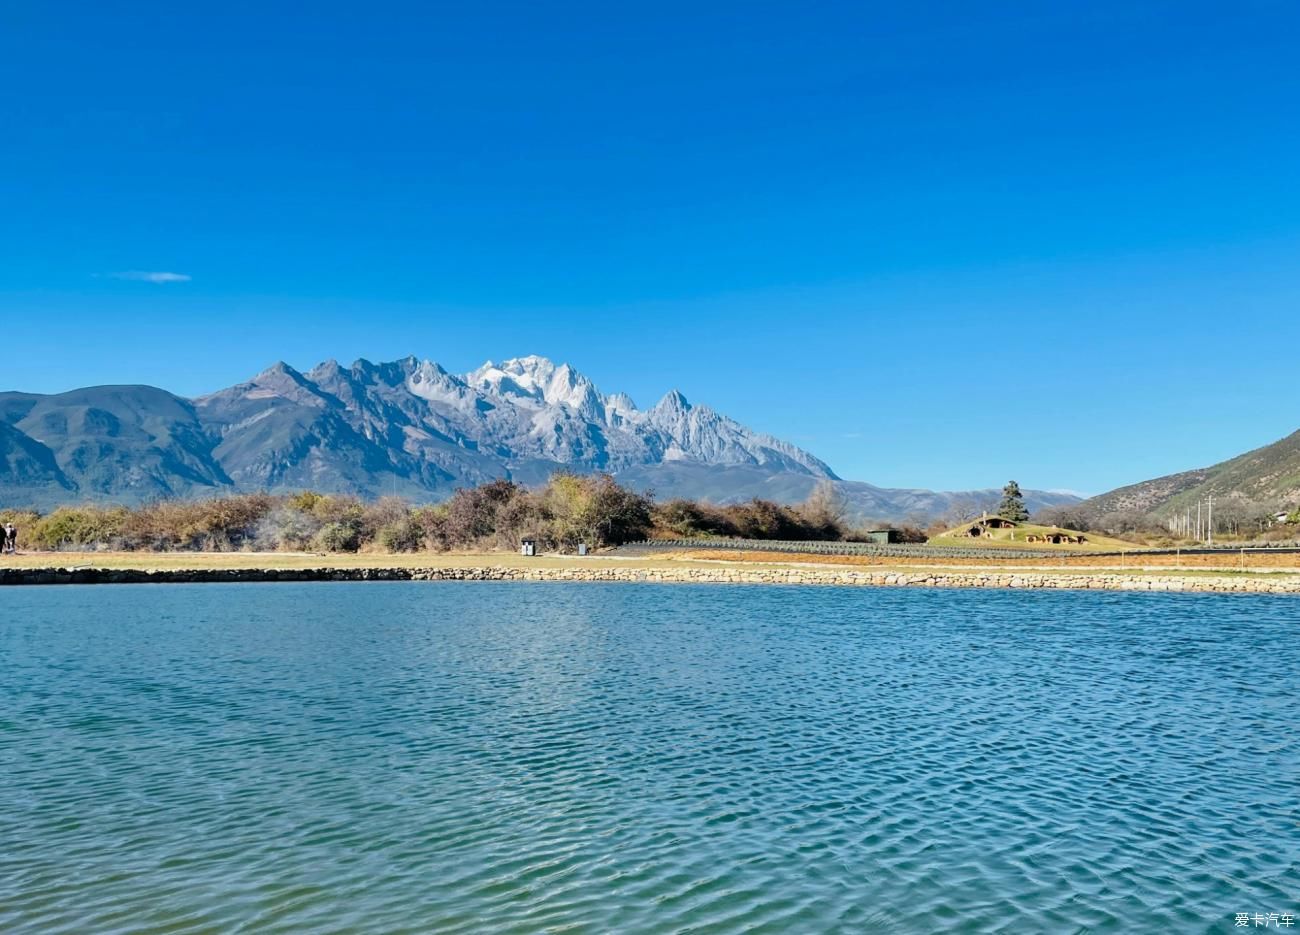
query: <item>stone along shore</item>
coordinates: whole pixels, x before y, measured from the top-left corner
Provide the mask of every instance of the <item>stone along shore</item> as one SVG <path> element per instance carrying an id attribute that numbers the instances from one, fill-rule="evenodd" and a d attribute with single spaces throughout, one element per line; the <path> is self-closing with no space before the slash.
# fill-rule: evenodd
<path id="1" fill-rule="evenodd" d="M 0 585 L 373 581 L 525 581 L 807 585 L 1031 589 L 1300 594 L 1300 576 L 1129 575 L 1113 573 L 1059 573 L 991 571 L 864 571 L 809 568 L 642 568 L 613 566 L 606 568 L 542 568 L 485 566 L 477 567 L 384 568 L 214 569 L 121 569 L 88 567 L 0 568 Z"/>

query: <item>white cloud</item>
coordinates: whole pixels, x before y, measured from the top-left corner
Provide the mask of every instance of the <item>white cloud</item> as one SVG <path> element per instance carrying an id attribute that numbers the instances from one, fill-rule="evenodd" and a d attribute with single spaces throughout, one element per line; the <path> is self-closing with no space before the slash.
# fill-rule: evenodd
<path id="1" fill-rule="evenodd" d="M 189 282 L 193 278 L 188 274 L 160 271 L 125 271 L 108 274 L 110 278 L 121 280 L 144 282 L 159 284 Z"/>

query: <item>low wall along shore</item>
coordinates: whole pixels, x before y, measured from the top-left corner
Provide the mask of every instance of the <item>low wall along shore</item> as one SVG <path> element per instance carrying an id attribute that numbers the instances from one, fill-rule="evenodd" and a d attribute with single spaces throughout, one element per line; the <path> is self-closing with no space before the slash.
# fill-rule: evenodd
<path id="1" fill-rule="evenodd" d="M 131 569 L 86 567 L 0 568 L 0 585 L 367 581 L 518 581 L 757 584 L 910 587 L 988 588 L 1300 594 L 1300 577 L 1229 575 L 1144 575 L 1077 572 L 1073 573 L 988 571 L 881 571 L 808 568 L 775 568 L 693 567 L 648 569 L 613 565 L 602 568 L 533 568 L 484 565 L 475 567 L 327 567 L 305 568 Z"/>

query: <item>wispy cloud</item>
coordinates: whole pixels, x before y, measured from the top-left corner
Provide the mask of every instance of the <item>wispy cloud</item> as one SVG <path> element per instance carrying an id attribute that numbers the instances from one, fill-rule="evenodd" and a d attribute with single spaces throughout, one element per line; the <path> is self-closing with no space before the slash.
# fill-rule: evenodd
<path id="1" fill-rule="evenodd" d="M 122 271 L 108 274 L 109 278 L 121 280 L 153 283 L 158 284 L 178 283 L 191 281 L 192 277 L 186 274 L 162 271 Z"/>

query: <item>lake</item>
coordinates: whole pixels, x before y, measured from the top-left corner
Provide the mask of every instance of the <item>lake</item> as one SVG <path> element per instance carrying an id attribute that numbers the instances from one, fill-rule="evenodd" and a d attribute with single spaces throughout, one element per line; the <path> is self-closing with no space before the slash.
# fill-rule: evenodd
<path id="1" fill-rule="evenodd" d="M 13 932 L 1000 932 L 1234 931 L 1236 914 L 1300 914 L 1300 600 L 1283 597 L 1060 592 L 450 582 L 446 583 L 80 586 L 0 590 L 0 931 Z"/>

